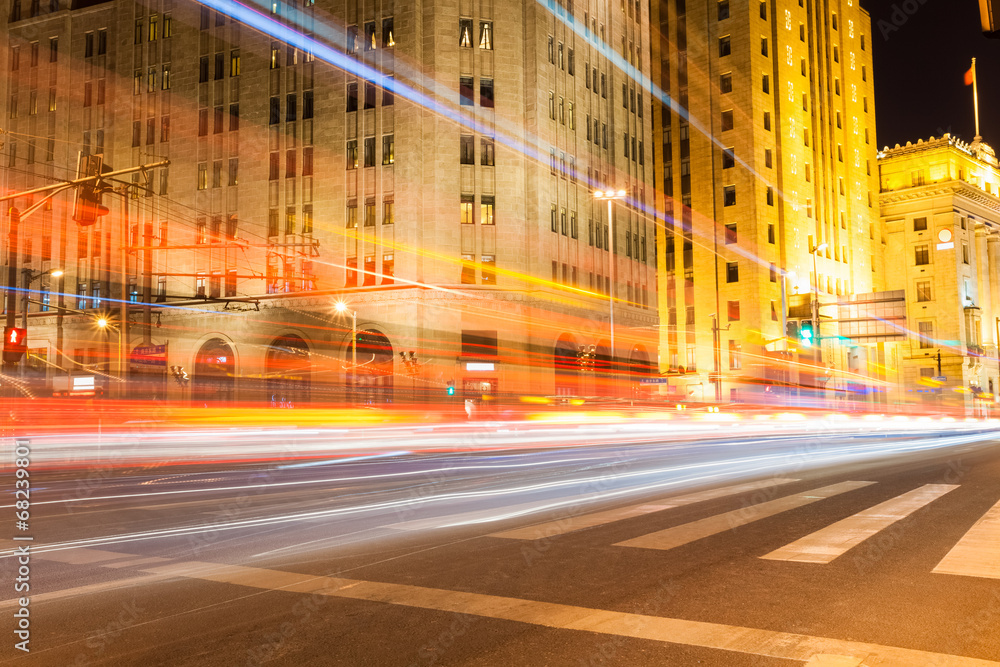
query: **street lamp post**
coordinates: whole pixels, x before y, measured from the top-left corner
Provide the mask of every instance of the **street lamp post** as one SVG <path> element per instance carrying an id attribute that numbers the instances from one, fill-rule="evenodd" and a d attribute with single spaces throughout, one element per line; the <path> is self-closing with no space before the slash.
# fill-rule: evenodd
<path id="1" fill-rule="evenodd" d="M 812 313 L 814 336 L 817 345 L 821 339 L 820 325 L 819 320 L 819 280 L 816 257 L 818 252 L 825 250 L 829 245 L 824 242 L 814 247 L 809 251 L 812 256 L 814 272 L 813 270 L 814 295 Z"/>
<path id="2" fill-rule="evenodd" d="M 817 368 L 822 362 L 823 357 L 821 343 L 822 340 L 820 328 L 819 297 L 819 278 L 817 266 L 817 253 L 826 249 L 829 245 L 824 242 L 814 247 L 810 250 L 813 262 L 813 285 L 814 289 L 812 314 L 813 328 L 813 359 L 814 363 L 813 374 L 813 384 L 816 385 L 819 374 Z"/>
<path id="3" fill-rule="evenodd" d="M 335 311 L 342 314 L 350 312 L 352 323 L 352 363 L 351 380 L 352 389 L 356 389 L 357 357 L 357 311 L 349 309 L 346 303 L 342 301 L 337 301 L 334 305 Z"/>
<path id="4" fill-rule="evenodd" d="M 30 268 L 25 268 L 21 270 L 23 276 L 22 309 L 21 328 L 27 329 L 28 325 L 29 295 L 31 283 L 46 275 L 58 278 L 63 275 L 62 269 L 52 269 L 32 274 Z M 27 363 L 27 355 L 21 360 L 20 373 L 22 379 L 25 374 Z"/>
<path id="5" fill-rule="evenodd" d="M 29 295 L 31 283 L 46 275 L 56 278 L 62 277 L 64 272 L 60 269 L 52 269 L 32 274 L 30 269 L 22 269 L 23 275 L 23 284 L 24 288 L 22 294 L 23 299 L 22 318 L 22 328 L 27 328 L 27 318 L 29 307 Z"/>
<path id="6" fill-rule="evenodd" d="M 594 194 L 595 199 L 607 201 L 608 210 L 609 236 L 608 248 L 609 254 L 611 290 L 609 301 L 609 315 L 611 371 L 614 378 L 617 369 L 615 341 L 614 306 L 616 295 L 616 267 L 617 263 L 616 252 L 616 240 L 613 213 L 613 200 L 624 200 L 627 196 L 627 191 L 623 190 L 615 191 L 611 190 L 603 191 L 598 190 Z"/>

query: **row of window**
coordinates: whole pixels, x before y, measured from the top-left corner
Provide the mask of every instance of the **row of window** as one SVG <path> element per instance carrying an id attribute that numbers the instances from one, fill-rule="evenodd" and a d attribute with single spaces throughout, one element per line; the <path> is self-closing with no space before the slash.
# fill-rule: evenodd
<path id="1" fill-rule="evenodd" d="M 473 135 L 460 135 L 460 164 L 466 164 L 471 165 L 475 164 L 475 143 Z M 490 137 L 481 137 L 480 142 L 480 163 L 484 166 L 494 166 L 495 162 L 495 145 L 494 138 Z"/>
<path id="2" fill-rule="evenodd" d="M 12 0 L 9 15 L 9 21 L 12 23 L 22 20 L 21 0 Z M 42 5 L 40 0 L 30 0 L 29 17 L 33 18 L 41 15 L 41 7 Z M 47 5 L 49 14 L 59 11 L 59 0 L 48 0 Z"/>
<path id="3" fill-rule="evenodd" d="M 295 93 L 291 93 L 286 96 L 285 113 L 285 122 L 293 122 L 299 120 L 298 105 L 298 98 Z M 314 91 L 307 90 L 302 92 L 302 107 L 301 120 L 308 120 L 314 118 Z M 274 125 L 281 122 L 281 98 L 278 96 L 272 96 L 269 100 L 269 125 Z M 222 107 L 216 107 L 217 110 Z"/>
<path id="4" fill-rule="evenodd" d="M 135 20 L 134 35 L 134 44 L 138 45 L 148 40 L 150 42 L 156 41 L 160 36 L 161 29 L 159 15 L 153 14 L 146 19 L 140 18 Z M 170 14 L 163 14 L 162 23 L 162 38 L 168 38 L 172 36 L 172 19 Z"/>
<path id="5" fill-rule="evenodd" d="M 156 118 L 148 118 L 145 122 L 146 130 L 145 135 L 145 144 L 150 145 L 154 143 L 157 135 L 157 123 Z M 159 128 L 159 140 L 161 143 L 169 141 L 170 137 L 170 117 L 166 115 L 160 117 Z M 138 147 L 142 145 L 143 125 L 142 121 L 137 120 L 132 122 L 132 147 Z"/>
<path id="6" fill-rule="evenodd" d="M 480 21 L 479 26 L 479 34 L 478 45 L 481 50 L 493 50 L 493 21 Z M 473 20 L 470 18 L 459 18 L 459 46 L 463 48 L 472 48 L 473 44 L 472 36 L 473 32 Z"/>
<path id="7" fill-rule="evenodd" d="M 368 21 L 363 25 L 364 33 L 363 51 L 368 52 L 376 50 L 379 44 L 376 33 L 377 21 Z M 382 18 L 382 29 L 381 48 L 391 48 L 395 46 L 394 35 L 394 17 Z M 358 53 L 362 47 L 359 41 L 359 33 L 357 25 L 347 27 L 346 53 L 353 55 Z"/>
<path id="8" fill-rule="evenodd" d="M 346 112 L 358 111 L 358 82 L 347 83 Z M 376 84 L 372 81 L 364 81 L 364 109 L 373 109 L 376 105 Z M 383 86 L 382 106 L 390 106 L 394 104 L 394 94 L 392 90 L 391 83 L 393 77 L 386 77 L 386 82 Z M 311 112 L 312 104 L 311 91 L 309 102 Z"/>
<path id="9" fill-rule="evenodd" d="M 311 234 L 314 228 L 313 207 L 310 203 L 303 206 L 301 226 L 298 224 L 297 213 L 295 205 L 287 206 L 285 210 L 285 215 L 284 234 Z M 280 229 L 280 211 L 276 208 L 270 208 L 268 214 L 268 222 L 267 235 L 270 237 L 278 236 Z M 372 205 L 374 208 L 374 200 L 372 200 Z"/>
<path id="10" fill-rule="evenodd" d="M 366 286 L 375 285 L 377 276 L 375 255 L 368 255 L 364 257 L 363 278 L 361 285 Z M 394 285 L 394 255 L 390 253 L 385 253 L 382 258 L 381 285 Z M 359 286 L 358 280 L 357 257 L 346 259 L 346 287 L 355 287 Z"/>
<path id="11" fill-rule="evenodd" d="M 363 140 L 363 168 L 374 167 L 377 161 L 376 146 L 376 137 L 368 137 Z M 346 170 L 353 170 L 359 168 L 359 150 L 358 139 L 346 141 Z M 382 157 L 381 164 L 386 165 L 394 164 L 394 135 L 389 134 L 382 137 Z M 310 151 L 310 175 L 311 173 L 311 149 L 305 149 Z"/>
<path id="12" fill-rule="evenodd" d="M 479 220 L 480 224 L 490 226 L 496 224 L 495 209 L 495 197 L 492 195 L 480 195 L 480 213 Z M 471 194 L 461 194 L 460 211 L 460 220 L 461 224 L 475 224 L 476 220 L 474 216 L 475 204 L 475 196 Z"/>
<path id="13" fill-rule="evenodd" d="M 550 35 L 548 38 L 548 46 L 547 51 L 549 63 L 555 65 L 560 69 L 564 70 L 571 76 L 575 76 L 575 54 L 573 48 L 564 49 L 564 45 L 561 41 L 556 45 L 554 38 Z"/>
<path id="14" fill-rule="evenodd" d="M 159 89 L 164 90 L 171 90 L 170 63 L 161 66 L 159 72 L 155 66 L 149 67 L 145 75 L 138 69 L 134 71 L 133 82 L 133 95 L 140 95 L 145 87 L 145 91 L 150 93 L 155 92 L 158 88 L 158 75 L 159 77 Z"/>
<path id="15" fill-rule="evenodd" d="M 224 78 L 226 69 L 225 54 L 221 51 L 212 56 L 202 56 L 199 60 L 199 83 L 207 83 L 210 79 L 210 73 L 213 80 L 220 80 Z M 241 57 L 239 49 L 232 49 L 229 54 L 229 76 L 233 77 L 241 75 Z"/>
<path id="16" fill-rule="evenodd" d="M 10 46 L 10 72 L 18 71 L 20 67 L 20 46 Z M 30 43 L 29 47 L 30 59 L 30 66 L 35 68 L 39 63 L 39 50 L 40 48 L 38 40 Z M 51 37 L 49 40 L 49 63 L 55 63 L 58 59 L 58 37 Z"/>
<path id="17" fill-rule="evenodd" d="M 480 255 L 479 266 L 481 273 L 481 284 L 487 285 L 496 284 L 495 255 L 489 254 Z M 462 284 L 476 284 L 476 272 L 477 266 L 474 254 L 462 254 L 461 281 Z"/>
<path id="18" fill-rule="evenodd" d="M 365 200 L 363 212 L 363 223 L 365 227 L 370 227 L 375 226 L 376 214 L 374 198 L 369 198 Z M 394 198 L 390 195 L 384 198 L 383 203 L 383 210 L 382 225 L 388 225 L 394 224 Z M 346 228 L 358 228 L 357 207 L 357 200 L 352 200 L 348 202 L 346 213 Z"/>
<path id="19" fill-rule="evenodd" d="M 202 190 L 222 187 L 223 183 L 223 160 L 215 160 L 210 165 L 206 162 L 200 162 L 197 166 L 197 189 Z M 233 157 L 228 159 L 228 173 L 227 185 L 234 186 L 238 184 L 238 158 Z M 209 184 L 209 166 L 211 166 L 211 184 Z"/>
<path id="20" fill-rule="evenodd" d="M 33 90 L 28 94 L 28 106 L 27 111 L 29 115 L 36 115 L 38 111 L 38 100 L 37 92 Z M 16 119 L 19 115 L 19 96 L 16 94 L 12 94 L 10 99 L 9 108 L 9 118 Z M 52 112 L 56 111 L 57 106 L 56 89 L 50 87 L 48 99 L 48 110 Z M 99 81 L 98 99 L 100 104 L 104 104 L 104 79 Z M 85 101 L 87 100 L 85 91 Z"/>

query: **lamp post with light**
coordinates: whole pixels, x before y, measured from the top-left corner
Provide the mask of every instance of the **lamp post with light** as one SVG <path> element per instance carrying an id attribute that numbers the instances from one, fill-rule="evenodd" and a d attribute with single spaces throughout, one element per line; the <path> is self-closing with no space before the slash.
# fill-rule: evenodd
<path id="1" fill-rule="evenodd" d="M 356 387 L 357 359 L 357 312 L 348 308 L 348 306 L 343 300 L 339 300 L 334 304 L 334 308 L 337 313 L 343 314 L 350 313 L 352 324 L 352 363 L 351 380 L 352 389 Z"/>
<path id="2" fill-rule="evenodd" d="M 819 320 L 819 279 L 817 267 L 817 253 L 826 249 L 829 245 L 824 242 L 812 248 L 810 252 L 813 261 L 814 295 L 812 313 L 814 336 L 817 345 L 821 339 L 820 325 Z"/>
<path id="3" fill-rule="evenodd" d="M 23 269 L 23 291 L 22 328 L 27 328 L 27 318 L 29 306 L 29 293 L 31 283 L 47 275 L 56 278 L 62 277 L 64 273 L 62 269 L 52 269 L 32 274 L 31 269 Z"/>
<path id="4" fill-rule="evenodd" d="M 60 269 L 54 269 L 33 273 L 30 268 L 22 268 L 23 283 L 22 300 L 23 298 L 22 309 L 21 328 L 27 329 L 28 325 L 29 295 L 31 284 L 35 281 L 46 275 L 58 278 L 62 276 L 64 272 Z M 21 360 L 20 373 L 22 379 L 24 378 L 27 364 L 27 355 Z"/>
<path id="5" fill-rule="evenodd" d="M 609 316 L 611 369 L 613 378 L 617 370 L 617 362 L 615 342 L 614 306 L 616 295 L 616 267 L 617 263 L 616 252 L 617 247 L 613 217 L 613 201 L 618 200 L 624 200 L 627 196 L 627 191 L 623 190 L 614 191 L 610 189 L 606 191 L 596 191 L 593 196 L 598 200 L 606 200 L 608 208 L 609 237 L 608 248 L 609 253 L 611 290 L 609 301 Z"/>

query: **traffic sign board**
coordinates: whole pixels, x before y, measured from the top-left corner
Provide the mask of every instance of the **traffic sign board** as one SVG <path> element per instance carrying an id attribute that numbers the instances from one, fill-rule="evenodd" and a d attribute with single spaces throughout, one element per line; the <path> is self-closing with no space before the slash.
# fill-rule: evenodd
<path id="1" fill-rule="evenodd" d="M 945 382 L 948 378 L 945 376 L 936 376 L 932 378 L 934 381 L 941 382 Z"/>

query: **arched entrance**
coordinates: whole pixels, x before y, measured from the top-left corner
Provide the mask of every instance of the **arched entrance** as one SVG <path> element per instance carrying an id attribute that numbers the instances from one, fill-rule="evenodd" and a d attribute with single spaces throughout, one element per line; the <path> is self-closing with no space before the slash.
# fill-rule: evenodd
<path id="1" fill-rule="evenodd" d="M 629 356 L 627 373 L 632 390 L 633 396 L 649 396 L 652 392 L 652 385 L 648 384 L 644 385 L 640 382 L 642 378 L 653 376 L 653 369 L 650 363 L 649 356 L 643 345 L 634 345 Z"/>
<path id="2" fill-rule="evenodd" d="M 235 357 L 232 347 L 221 338 L 214 338 L 203 344 L 195 357 L 194 370 L 191 386 L 191 399 L 196 404 L 219 403 L 229 403 L 235 400 Z"/>
<path id="3" fill-rule="evenodd" d="M 393 399 L 393 376 L 394 366 L 393 349 L 387 337 L 377 330 L 364 330 L 357 333 L 357 368 L 352 379 L 349 373 L 349 382 L 353 379 L 355 384 L 354 399 L 366 404 L 378 404 L 391 403 Z M 352 352 L 348 345 L 347 352 L 349 359 Z"/>
<path id="4" fill-rule="evenodd" d="M 648 354 L 643 345 L 637 345 L 632 348 L 629 361 L 628 373 L 637 381 L 639 377 L 643 377 L 652 375 L 653 371 Z"/>
<path id="5" fill-rule="evenodd" d="M 267 351 L 265 363 L 267 398 L 272 407 L 291 407 L 308 402 L 310 398 L 311 378 L 310 379 L 311 363 L 308 346 L 302 338 L 293 334 L 276 338 Z"/>
<path id="6" fill-rule="evenodd" d="M 598 395 L 609 396 L 614 395 L 614 384 L 615 378 L 613 373 L 612 360 L 610 349 L 610 344 L 607 338 L 599 341 L 594 349 L 592 365 L 594 373 L 595 389 Z"/>
<path id="7" fill-rule="evenodd" d="M 579 361 L 577 345 L 575 339 L 568 334 L 562 334 L 556 342 L 553 354 L 553 360 L 555 375 L 555 395 L 579 395 Z"/>

